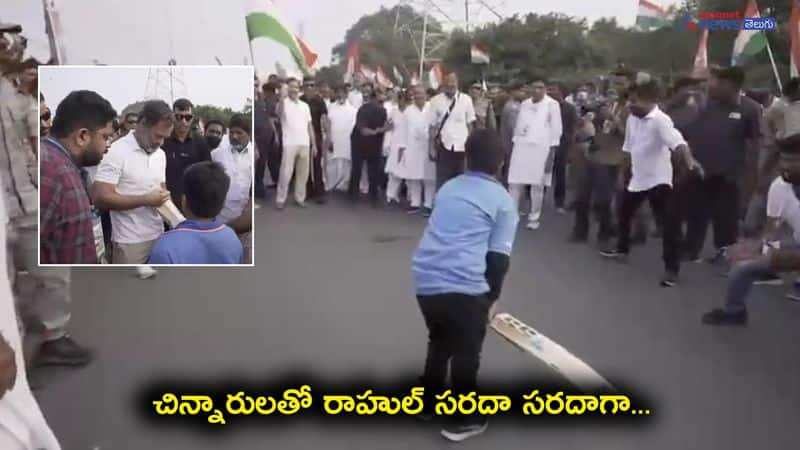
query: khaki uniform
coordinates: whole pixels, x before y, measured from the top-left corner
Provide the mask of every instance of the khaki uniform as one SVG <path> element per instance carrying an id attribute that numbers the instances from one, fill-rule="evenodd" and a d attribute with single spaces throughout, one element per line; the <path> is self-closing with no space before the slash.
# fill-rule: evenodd
<path id="1" fill-rule="evenodd" d="M 0 180 L 3 190 L 3 198 L 7 212 L 9 240 L 8 270 L 12 284 L 18 271 L 25 271 L 36 280 L 36 288 L 17 299 L 21 318 L 27 330 L 45 328 L 45 339 L 58 339 L 66 334 L 65 329 L 70 317 L 69 309 L 70 297 L 70 268 L 38 267 L 38 163 L 29 138 L 36 135 L 32 130 L 38 130 L 38 118 L 33 109 L 35 103 L 31 97 L 18 91 L 15 85 L 7 78 L 0 76 Z"/>

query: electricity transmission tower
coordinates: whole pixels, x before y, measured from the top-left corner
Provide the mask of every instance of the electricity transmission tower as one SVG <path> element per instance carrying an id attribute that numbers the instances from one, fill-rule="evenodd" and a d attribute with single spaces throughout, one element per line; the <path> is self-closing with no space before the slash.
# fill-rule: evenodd
<path id="1" fill-rule="evenodd" d="M 399 0 L 399 6 L 409 6 L 422 15 L 422 19 L 413 17 L 404 17 L 402 10 L 398 7 L 395 20 L 394 35 L 398 38 L 404 38 L 411 39 L 419 58 L 419 75 L 422 79 L 425 63 L 441 60 L 440 50 L 443 49 L 449 38 L 450 32 L 456 29 L 461 29 L 469 33 L 476 27 L 488 22 L 501 20 L 505 18 L 503 11 L 505 4 L 505 0 Z M 429 30 L 428 24 L 431 19 L 435 20 L 442 25 L 441 31 Z"/>
<path id="2" fill-rule="evenodd" d="M 184 79 L 183 68 L 175 67 L 175 61 L 171 60 L 169 66 L 152 67 L 148 69 L 148 73 L 145 87 L 144 98 L 146 100 L 157 99 L 167 101 L 171 105 L 177 97 L 187 97 L 187 88 Z"/>

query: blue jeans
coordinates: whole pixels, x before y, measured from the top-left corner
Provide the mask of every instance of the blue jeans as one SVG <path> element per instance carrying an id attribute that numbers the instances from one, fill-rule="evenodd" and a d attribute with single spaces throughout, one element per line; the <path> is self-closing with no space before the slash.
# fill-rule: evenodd
<path id="1" fill-rule="evenodd" d="M 754 282 L 761 278 L 772 274 L 770 267 L 770 259 L 766 256 L 762 256 L 757 259 L 740 263 L 735 266 L 730 272 L 726 295 L 725 307 L 725 311 L 731 313 L 736 313 L 746 310 L 746 300 Z M 781 242 L 781 249 L 800 250 L 800 243 L 793 241 Z"/>

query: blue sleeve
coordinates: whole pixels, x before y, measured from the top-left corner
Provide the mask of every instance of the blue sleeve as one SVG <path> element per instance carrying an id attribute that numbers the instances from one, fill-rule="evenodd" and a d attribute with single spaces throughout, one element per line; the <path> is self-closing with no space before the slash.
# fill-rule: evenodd
<path id="1" fill-rule="evenodd" d="M 148 264 L 173 264 L 169 253 L 163 244 L 163 240 L 159 239 L 154 246 L 152 250 L 148 260 Z"/>
<path id="2" fill-rule="evenodd" d="M 511 255 L 514 240 L 519 219 L 519 215 L 508 193 L 504 192 L 505 196 L 504 200 L 499 208 L 495 217 L 495 221 L 492 229 L 489 241 L 489 251 L 494 252 Z"/>

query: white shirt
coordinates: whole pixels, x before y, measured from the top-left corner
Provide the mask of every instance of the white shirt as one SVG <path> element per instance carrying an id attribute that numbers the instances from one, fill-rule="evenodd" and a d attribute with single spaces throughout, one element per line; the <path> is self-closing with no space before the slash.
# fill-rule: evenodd
<path id="1" fill-rule="evenodd" d="M 767 204 L 767 217 L 774 219 L 779 219 L 792 228 L 795 241 L 800 242 L 800 202 L 794 193 L 792 185 L 784 180 L 780 175 L 772 183 L 768 191 Z"/>
<path id="2" fill-rule="evenodd" d="M 230 177 L 231 182 L 222 211 L 216 218 L 225 224 L 240 217 L 250 198 L 252 183 L 252 172 L 254 165 L 252 146 L 252 141 L 243 151 L 239 152 L 229 145 L 221 146 L 211 152 L 211 159 L 221 164 L 225 169 L 226 174 Z"/>
<path id="3" fill-rule="evenodd" d="M 669 116 L 656 106 L 643 119 L 631 114 L 627 118 L 625 137 L 622 150 L 631 154 L 632 170 L 632 177 L 627 190 L 633 192 L 645 191 L 660 185 L 667 185 L 672 186 L 673 172 L 671 160 L 671 151 L 680 145 L 686 143 L 680 132 L 675 127 Z"/>
<path id="4" fill-rule="evenodd" d="M 287 97 L 283 101 L 283 115 L 281 119 L 283 142 L 284 147 L 295 147 L 299 146 L 306 147 L 310 146 L 311 139 L 308 128 L 312 121 L 309 105 L 301 100 L 294 101 Z"/>
<path id="5" fill-rule="evenodd" d="M 351 134 L 356 123 L 357 109 L 346 101 L 342 104 L 334 103 L 328 111 L 331 129 L 331 139 L 333 147 L 333 151 L 332 158 L 339 158 L 351 160 Z"/>
<path id="6" fill-rule="evenodd" d="M 447 149 L 451 149 L 458 152 L 463 152 L 465 143 L 469 133 L 468 125 L 476 120 L 476 116 L 472 100 L 468 95 L 458 92 L 456 94 L 456 101 L 450 114 L 441 132 L 441 137 L 442 143 Z M 430 102 L 429 115 L 430 113 L 429 122 L 433 128 L 438 129 L 453 100 L 443 93 L 434 97 Z"/>
<path id="7" fill-rule="evenodd" d="M 160 187 L 165 182 L 166 156 L 160 148 L 149 154 L 141 149 L 132 132 L 113 143 L 99 165 L 94 181 L 116 185 L 116 192 L 123 196 L 143 195 Z M 153 207 L 140 207 L 124 211 L 111 211 L 112 241 L 121 244 L 132 244 L 141 243 L 157 239 L 163 233 L 164 221 Z"/>
<path id="8" fill-rule="evenodd" d="M 559 102 L 546 95 L 538 103 L 530 99 L 523 101 L 520 106 L 514 131 L 513 143 L 536 144 L 549 147 L 558 146 L 563 131 Z"/>
<path id="9" fill-rule="evenodd" d="M 364 102 L 362 93 L 357 90 L 351 90 L 348 94 L 347 100 L 354 108 L 358 109 Z"/>

